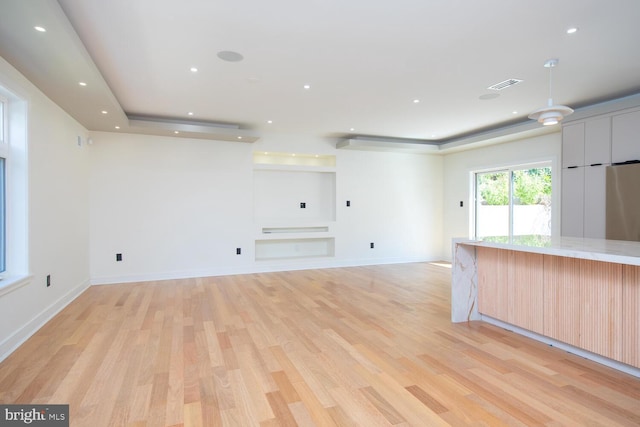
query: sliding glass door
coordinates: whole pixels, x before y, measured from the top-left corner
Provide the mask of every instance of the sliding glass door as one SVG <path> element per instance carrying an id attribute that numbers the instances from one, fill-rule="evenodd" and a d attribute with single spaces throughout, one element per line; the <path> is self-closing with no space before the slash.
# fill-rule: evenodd
<path id="1" fill-rule="evenodd" d="M 549 164 L 544 164 L 533 167 L 515 167 L 498 170 L 475 173 L 475 234 L 478 239 L 491 236 L 506 236 L 551 235 L 551 168 Z"/>

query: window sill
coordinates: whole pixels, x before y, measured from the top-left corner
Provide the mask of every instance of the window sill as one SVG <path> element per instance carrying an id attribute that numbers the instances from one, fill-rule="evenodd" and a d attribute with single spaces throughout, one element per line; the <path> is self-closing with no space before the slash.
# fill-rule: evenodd
<path id="1" fill-rule="evenodd" d="M 0 297 L 13 291 L 28 284 L 31 280 L 33 276 L 31 275 L 17 275 L 13 276 L 9 275 L 10 276 L 5 276 L 0 279 Z"/>

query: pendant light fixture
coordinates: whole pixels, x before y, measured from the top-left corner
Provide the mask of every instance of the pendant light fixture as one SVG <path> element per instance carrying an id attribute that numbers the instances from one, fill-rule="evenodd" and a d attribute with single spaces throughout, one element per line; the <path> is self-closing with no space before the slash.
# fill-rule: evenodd
<path id="1" fill-rule="evenodd" d="M 533 120 L 535 120 L 546 126 L 557 124 L 565 117 L 573 113 L 575 111 L 569 107 L 562 105 L 554 105 L 552 97 L 552 69 L 558 65 L 559 59 L 550 59 L 545 62 L 544 67 L 549 69 L 549 97 L 547 106 L 539 109 L 531 113 L 528 117 Z"/>

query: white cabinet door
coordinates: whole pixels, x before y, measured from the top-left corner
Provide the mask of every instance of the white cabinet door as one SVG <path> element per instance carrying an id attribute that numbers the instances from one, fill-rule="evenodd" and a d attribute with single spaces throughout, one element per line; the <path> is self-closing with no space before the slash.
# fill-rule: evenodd
<path id="1" fill-rule="evenodd" d="M 584 153 L 585 131 L 585 126 L 583 122 L 575 124 L 564 126 L 562 130 L 562 167 L 564 168 L 584 165 Z"/>
<path id="2" fill-rule="evenodd" d="M 585 143 L 584 162 L 585 166 L 597 164 L 609 164 L 611 161 L 611 117 L 600 118 L 589 120 L 585 123 Z"/>
<path id="3" fill-rule="evenodd" d="M 612 120 L 612 163 L 634 160 L 640 160 L 640 111 L 636 111 L 614 116 Z"/>
<path id="4" fill-rule="evenodd" d="M 562 170 L 562 184 L 561 203 L 562 207 L 561 226 L 561 235 L 573 237 L 583 237 L 584 215 L 584 187 L 585 167 L 577 167 L 575 168 L 567 168 Z"/>
<path id="5" fill-rule="evenodd" d="M 600 238 L 604 239 L 606 236 L 606 173 L 606 164 L 599 166 L 585 166 L 584 171 L 585 178 L 584 181 L 584 237 L 591 238 Z"/>

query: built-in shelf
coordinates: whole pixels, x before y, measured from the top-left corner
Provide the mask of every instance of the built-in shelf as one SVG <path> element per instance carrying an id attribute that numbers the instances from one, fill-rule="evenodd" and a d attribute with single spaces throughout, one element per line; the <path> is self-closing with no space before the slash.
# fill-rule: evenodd
<path id="1" fill-rule="evenodd" d="M 318 226 L 306 227 L 262 227 L 262 233 L 265 234 L 293 233 L 308 233 L 329 232 L 329 226 Z"/>
<path id="2" fill-rule="evenodd" d="M 254 152 L 253 157 L 253 161 L 254 165 L 267 165 L 292 166 L 335 167 L 336 163 L 336 155 L 330 155 L 313 154 L 299 153 L 266 152 Z"/>
<path id="3" fill-rule="evenodd" d="M 291 239 L 283 239 L 255 240 L 255 257 L 256 261 L 267 260 L 290 259 L 327 257 L 334 257 L 335 247 L 335 239 L 332 237 L 325 237 L 321 238 Z"/>
<path id="4" fill-rule="evenodd" d="M 319 172 L 334 173 L 336 169 L 334 166 L 319 166 L 297 165 L 293 164 L 293 165 L 264 164 L 254 164 L 253 169 L 255 171 L 287 171 L 292 172 L 296 171 L 301 172 Z"/>

